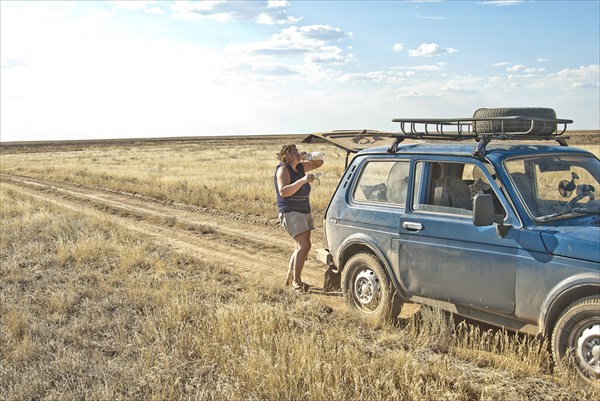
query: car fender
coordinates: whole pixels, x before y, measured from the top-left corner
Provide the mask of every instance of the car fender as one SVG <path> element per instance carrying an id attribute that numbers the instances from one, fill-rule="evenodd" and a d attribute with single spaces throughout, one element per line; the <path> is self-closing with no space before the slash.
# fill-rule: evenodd
<path id="1" fill-rule="evenodd" d="M 361 252 L 361 248 L 366 248 L 378 258 L 383 264 L 389 275 L 391 272 L 390 263 L 388 259 L 374 240 L 370 237 L 362 233 L 356 233 L 346 238 L 340 245 L 337 257 L 337 264 L 342 271 L 344 263 L 355 254 Z"/>
<path id="2" fill-rule="evenodd" d="M 394 286 L 404 299 L 407 295 L 403 286 L 401 286 L 395 274 L 393 273 L 392 264 L 389 259 L 373 239 L 367 235 L 360 233 L 356 233 L 346 238 L 339 247 L 339 251 L 336 257 L 336 263 L 340 272 L 344 269 L 344 264 L 354 255 L 361 252 L 369 252 L 376 256 L 381 262 L 384 268 L 391 280 Z"/>
<path id="3" fill-rule="evenodd" d="M 543 334 L 547 334 L 551 331 L 555 321 L 566 307 L 577 300 L 588 296 L 600 294 L 600 276 L 595 272 L 583 272 L 576 275 L 565 278 L 549 291 L 542 304 L 540 309 L 539 324 L 540 330 L 543 330 Z"/>

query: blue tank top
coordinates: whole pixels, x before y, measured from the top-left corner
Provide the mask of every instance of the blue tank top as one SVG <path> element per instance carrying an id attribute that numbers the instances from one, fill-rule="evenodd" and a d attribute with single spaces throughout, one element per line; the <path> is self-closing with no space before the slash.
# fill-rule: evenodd
<path id="1" fill-rule="evenodd" d="M 277 181 L 277 172 L 279 168 L 285 166 L 288 170 L 290 177 L 290 184 L 305 176 L 304 166 L 300 163 L 296 166 L 297 172 L 287 164 L 281 164 L 277 166 L 275 171 L 274 182 L 277 200 L 278 209 L 279 213 L 297 212 L 304 213 L 311 213 L 310 207 L 309 196 L 311 189 L 310 184 L 303 184 L 296 193 L 288 197 L 283 197 L 280 195 Z"/>

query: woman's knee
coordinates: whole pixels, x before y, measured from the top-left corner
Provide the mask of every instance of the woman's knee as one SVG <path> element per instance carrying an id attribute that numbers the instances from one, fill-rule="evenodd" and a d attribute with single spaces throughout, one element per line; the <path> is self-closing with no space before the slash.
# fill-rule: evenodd
<path id="1" fill-rule="evenodd" d="M 310 241 L 308 241 L 300 246 L 299 252 L 306 254 L 310 251 L 312 245 Z"/>
<path id="2" fill-rule="evenodd" d="M 295 236 L 296 248 L 301 252 L 308 252 L 311 248 L 310 231 L 307 231 L 307 232 L 300 234 L 296 237 Z"/>

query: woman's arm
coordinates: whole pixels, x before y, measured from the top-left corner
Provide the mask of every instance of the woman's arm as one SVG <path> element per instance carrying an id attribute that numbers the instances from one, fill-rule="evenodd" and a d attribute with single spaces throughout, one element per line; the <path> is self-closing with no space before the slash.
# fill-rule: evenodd
<path id="1" fill-rule="evenodd" d="M 302 160 L 301 163 L 303 164 L 304 170 L 305 172 L 309 171 L 314 170 L 320 167 L 324 164 L 324 160 L 309 160 L 311 161 L 306 160 Z"/>
<path id="2" fill-rule="evenodd" d="M 324 162 L 324 160 L 305 160 L 305 159 L 308 154 L 307 152 L 301 152 L 300 155 L 301 161 L 299 162 L 303 164 L 304 170 L 305 172 L 309 171 L 314 170 L 322 166 Z"/>

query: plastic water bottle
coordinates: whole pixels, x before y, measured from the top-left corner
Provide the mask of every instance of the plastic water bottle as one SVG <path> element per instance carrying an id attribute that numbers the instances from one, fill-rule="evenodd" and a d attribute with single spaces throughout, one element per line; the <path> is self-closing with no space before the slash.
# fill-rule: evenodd
<path id="1" fill-rule="evenodd" d="M 314 174 L 315 176 L 315 180 L 316 180 L 318 185 L 320 185 L 321 179 L 323 177 L 323 173 L 319 172 L 318 172 Z"/>
<path id="2" fill-rule="evenodd" d="M 321 152 L 311 152 L 306 155 L 306 160 L 323 160 L 325 157 L 325 153 Z"/>

